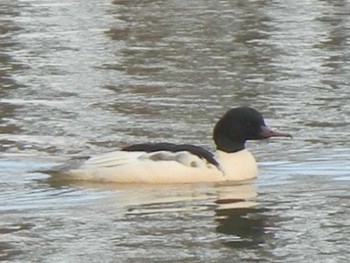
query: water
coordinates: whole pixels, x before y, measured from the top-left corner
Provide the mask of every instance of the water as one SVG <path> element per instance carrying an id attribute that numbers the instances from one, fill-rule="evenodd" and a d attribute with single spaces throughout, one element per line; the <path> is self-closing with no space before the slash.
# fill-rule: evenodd
<path id="1" fill-rule="evenodd" d="M 336 262 L 349 262 L 350 150 L 348 139 L 350 120 L 349 91 L 350 53 L 350 3 L 346 1 L 199 1 L 152 1 L 36 0 L 18 1 L 2 0 L 0 4 L 0 224 L 0 261 L 11 262 Z M 263 111 L 269 126 L 294 134 L 294 140 L 276 140 L 249 143 L 248 147 L 255 155 L 260 167 L 259 179 L 239 185 L 231 184 L 161 185 L 163 186 L 53 183 L 44 175 L 33 171 L 60 163 L 72 156 L 106 152 L 133 143 L 148 141 L 168 141 L 176 143 L 194 143 L 212 149 L 211 130 L 216 120 L 226 109 L 240 105 L 249 105 Z"/>

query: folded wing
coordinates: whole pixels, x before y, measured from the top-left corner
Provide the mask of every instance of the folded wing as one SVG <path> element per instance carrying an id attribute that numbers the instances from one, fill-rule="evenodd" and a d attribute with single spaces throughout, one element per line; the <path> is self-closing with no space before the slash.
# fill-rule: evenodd
<path id="1" fill-rule="evenodd" d="M 143 151 L 148 153 L 157 152 L 164 152 L 175 153 L 175 154 L 179 152 L 188 152 L 188 154 L 194 155 L 198 157 L 207 161 L 207 162 L 217 166 L 219 165 L 217 161 L 215 159 L 213 154 L 207 150 L 201 147 L 187 144 L 180 144 L 180 145 L 169 143 L 159 143 L 151 144 L 147 143 L 145 144 L 137 144 L 126 147 L 121 150 L 126 151 L 132 152 L 137 151 Z M 182 153 L 181 157 L 185 157 Z"/>
<path id="2" fill-rule="evenodd" d="M 82 166 L 86 167 L 87 166 L 99 167 L 101 168 L 116 167 L 124 165 L 128 165 L 136 162 L 139 163 L 145 161 L 151 161 L 156 162 L 169 161 L 176 162 L 185 166 L 192 167 L 202 167 L 206 166 L 211 163 L 204 158 L 201 158 L 198 156 L 187 151 L 177 151 L 175 152 L 163 151 L 147 152 L 141 151 L 116 151 L 105 154 L 94 156 L 87 160 Z"/>

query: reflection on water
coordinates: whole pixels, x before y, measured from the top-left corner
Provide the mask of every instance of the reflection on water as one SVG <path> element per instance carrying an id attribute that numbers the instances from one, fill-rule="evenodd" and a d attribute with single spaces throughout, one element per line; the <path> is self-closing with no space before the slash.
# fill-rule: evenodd
<path id="1" fill-rule="evenodd" d="M 0 6 L 0 260 L 22 262 L 83 262 L 100 261 L 102 256 L 105 262 L 214 262 L 253 261 L 294 262 L 348 262 L 349 224 L 349 146 L 348 133 L 350 122 L 349 58 L 350 6 L 349 1 L 215 1 L 101 0 L 23 1 L 1 0 Z M 248 144 L 260 164 L 260 176 L 250 184 L 234 185 L 128 186 L 52 183 L 45 176 L 30 171 L 50 167 L 70 157 L 110 151 L 130 143 L 167 141 L 175 143 L 192 143 L 211 148 L 211 130 L 218 117 L 228 108 L 239 105 L 248 105 L 261 109 L 269 125 L 294 134 L 294 140 L 273 141 Z"/>
<path id="2" fill-rule="evenodd" d="M 227 187 L 225 194 L 219 194 L 219 197 L 215 201 L 216 206 L 215 211 L 215 220 L 218 224 L 216 231 L 228 236 L 222 238 L 222 242 L 229 247 L 238 248 L 257 248 L 268 237 L 264 227 L 268 227 L 266 216 L 263 215 L 264 209 L 257 204 L 255 200 L 256 193 L 251 184 L 242 185 Z"/>
<path id="3" fill-rule="evenodd" d="M 234 209 L 217 210 L 217 214 L 219 226 L 217 227 L 217 231 L 230 236 L 231 237 L 224 241 L 225 245 L 235 248 L 256 248 L 260 245 L 264 243 L 267 238 L 271 239 L 266 232 L 265 228 L 269 226 L 266 218 L 262 214 L 264 211 L 264 209 L 252 208 L 232 208 Z"/>

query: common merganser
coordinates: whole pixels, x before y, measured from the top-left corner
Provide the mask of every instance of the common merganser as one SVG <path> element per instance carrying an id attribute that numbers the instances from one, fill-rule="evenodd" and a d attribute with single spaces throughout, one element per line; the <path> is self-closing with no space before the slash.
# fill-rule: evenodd
<path id="1" fill-rule="evenodd" d="M 263 117 L 257 110 L 247 107 L 239 107 L 228 110 L 214 126 L 213 137 L 217 150 L 213 153 L 201 147 L 187 144 L 155 143 L 136 144 L 111 152 L 83 159 L 76 159 L 49 172 L 53 178 L 67 180 L 86 180 L 100 182 L 131 183 L 186 183 L 205 182 L 238 181 L 251 179 L 257 177 L 258 169 L 255 159 L 251 153 L 245 149 L 246 140 L 258 140 L 273 137 L 291 137 L 291 134 L 273 131 L 266 126 Z"/>

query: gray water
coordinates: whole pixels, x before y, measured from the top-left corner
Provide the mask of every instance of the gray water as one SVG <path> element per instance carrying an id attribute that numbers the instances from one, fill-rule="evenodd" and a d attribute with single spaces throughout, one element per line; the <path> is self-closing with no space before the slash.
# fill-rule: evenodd
<path id="1" fill-rule="evenodd" d="M 350 148 L 349 138 L 350 116 L 350 2 L 343 0 L 218 1 L 104 0 L 0 0 L 0 261 L 17 262 L 348 262 L 350 255 Z M 295 138 L 249 143 L 248 147 L 257 159 L 260 169 L 259 177 L 254 181 L 242 184 L 149 185 L 133 185 L 52 183 L 47 175 L 34 172 L 58 164 L 71 157 L 111 151 L 132 143 L 168 141 L 175 143 L 192 143 L 212 149 L 211 131 L 215 122 L 228 108 L 246 104 L 263 112 L 269 126 L 293 134 Z"/>

